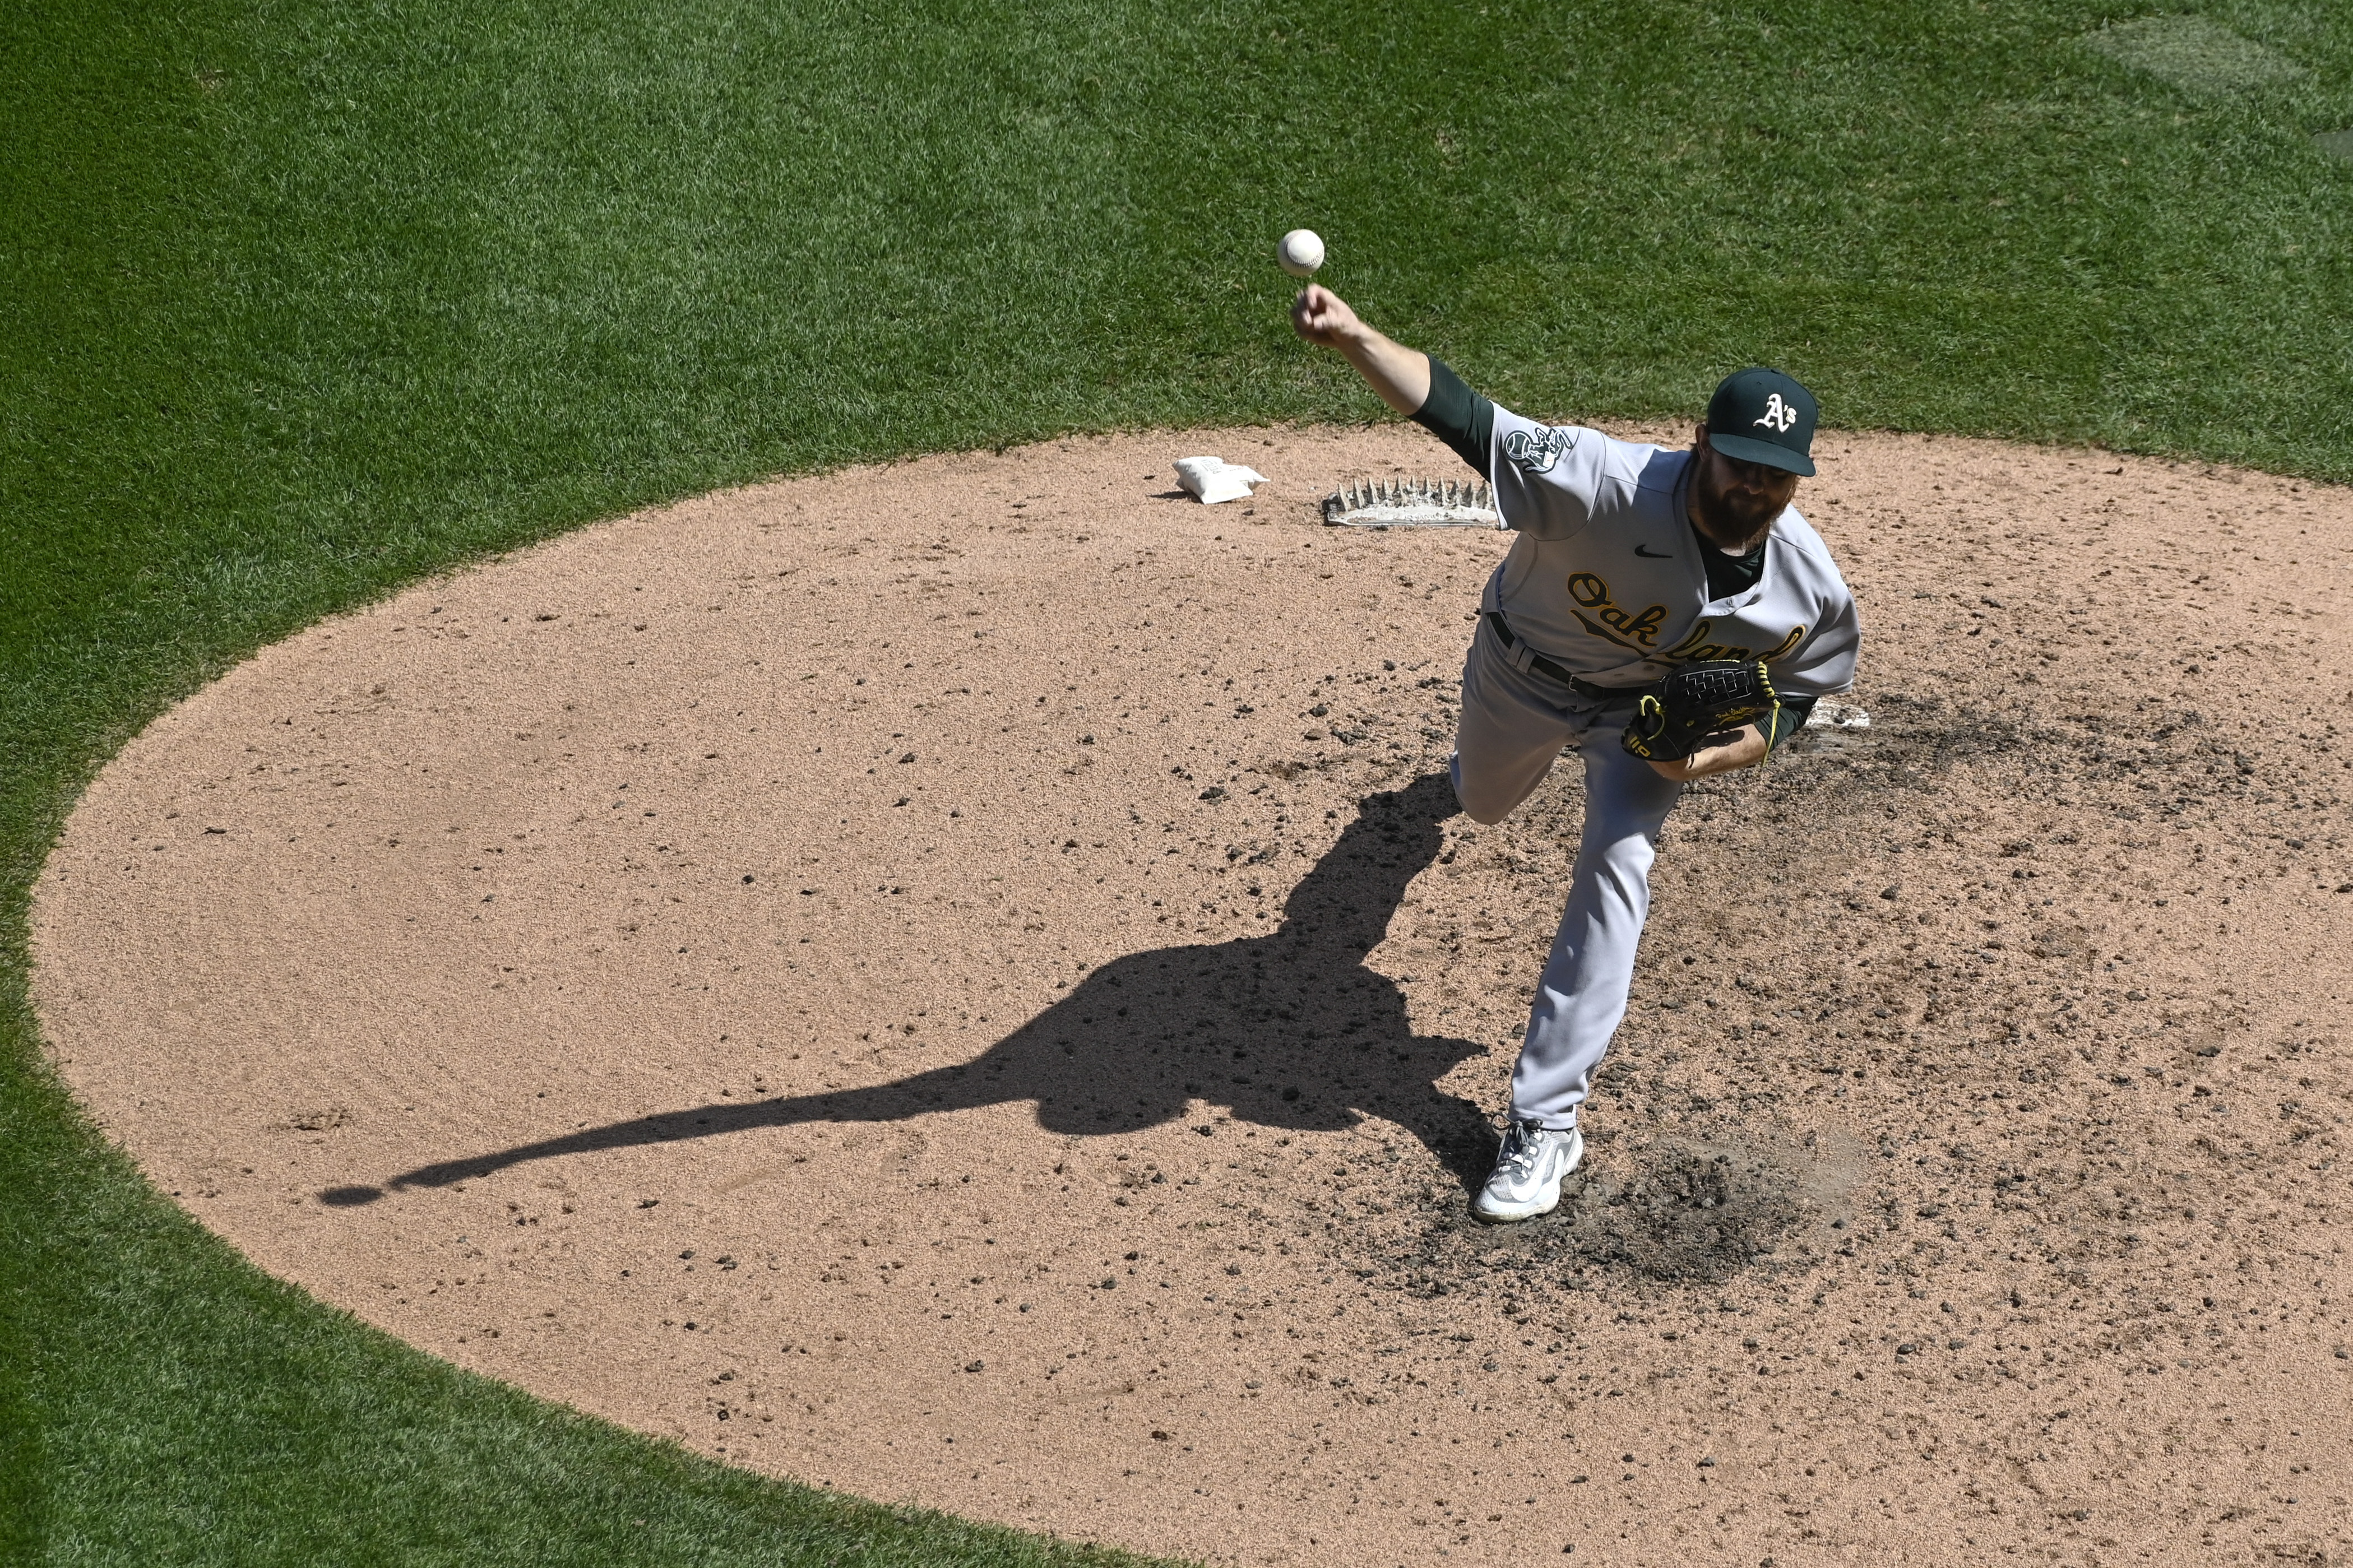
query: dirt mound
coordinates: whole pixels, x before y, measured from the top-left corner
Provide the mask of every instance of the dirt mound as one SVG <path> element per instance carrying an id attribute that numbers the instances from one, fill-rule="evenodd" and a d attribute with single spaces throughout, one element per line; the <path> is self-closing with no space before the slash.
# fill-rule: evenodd
<path id="1" fill-rule="evenodd" d="M 746 1465 L 990 1519 L 1219 1561 L 1620 1561 L 2334 1560 L 2352 1515 L 2341 1034 L 2353 871 L 2342 826 L 2348 496 L 2246 474 L 1958 441 L 1830 436 L 1800 501 L 1838 552 L 1863 607 L 1862 727 L 1815 732 L 1769 769 L 1695 787 L 1669 824 L 1632 1006 L 1589 1110 L 1590 1164 L 1556 1216 L 1500 1232 L 1464 1215 L 1560 898 L 1581 798 L 1566 773 L 1496 829 L 1456 816 L 1443 779 L 1461 649 L 1498 535 L 1328 531 L 1313 501 L 1340 479 L 1446 470 L 1416 430 L 1134 437 L 917 462 L 753 489 L 628 519 L 416 590 L 271 648 L 142 733 L 91 787 L 38 887 L 37 986 L 60 1072 L 157 1183 L 269 1269 L 440 1355 Z M 1256 501 L 1207 510 L 1172 491 L 1169 459 L 1206 450 L 1276 476 Z"/>

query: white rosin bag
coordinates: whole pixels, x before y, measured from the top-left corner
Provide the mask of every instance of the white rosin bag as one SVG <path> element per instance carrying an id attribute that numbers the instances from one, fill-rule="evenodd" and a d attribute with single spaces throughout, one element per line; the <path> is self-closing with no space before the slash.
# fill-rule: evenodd
<path id="1" fill-rule="evenodd" d="M 1207 505 L 1251 497 L 1251 487 L 1267 482 L 1266 478 L 1250 468 L 1229 463 L 1217 456 L 1201 456 L 1178 458 L 1175 465 L 1180 487 Z"/>

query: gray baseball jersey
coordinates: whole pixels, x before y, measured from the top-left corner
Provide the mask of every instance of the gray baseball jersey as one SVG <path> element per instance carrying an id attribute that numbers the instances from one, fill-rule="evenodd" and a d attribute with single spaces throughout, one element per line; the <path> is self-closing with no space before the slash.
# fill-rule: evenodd
<path id="1" fill-rule="evenodd" d="M 1771 524 L 1761 576 L 1754 586 L 1720 600 L 1710 599 L 1701 543 L 1688 520 L 1684 492 L 1692 453 L 1620 441 L 1588 428 L 1541 425 L 1496 407 L 1489 467 L 1501 516 L 1518 537 L 1483 590 L 1482 608 L 1503 613 L 1514 634 L 1541 654 L 1601 686 L 1642 686 L 1685 662 L 1765 659 L 1777 687 L 1793 695 L 1816 696 L 1844 691 L 1852 685 L 1861 636 L 1853 598 L 1821 539 L 1793 507 Z"/>

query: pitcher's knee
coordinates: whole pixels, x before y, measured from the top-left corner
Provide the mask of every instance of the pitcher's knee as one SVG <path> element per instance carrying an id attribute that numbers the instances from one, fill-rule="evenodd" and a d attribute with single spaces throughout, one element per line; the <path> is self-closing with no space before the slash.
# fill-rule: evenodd
<path id="1" fill-rule="evenodd" d="M 1507 795 L 1505 792 L 1463 781 L 1458 772 L 1453 780 L 1456 797 L 1464 813 L 1482 826 L 1493 826 L 1503 821 L 1520 802 L 1525 792 Z"/>
<path id="2" fill-rule="evenodd" d="M 1552 756 L 1544 756 L 1536 767 L 1466 766 L 1459 751 L 1450 758 L 1449 773 L 1456 798 L 1464 813 L 1484 826 L 1500 823 L 1540 785 L 1552 765 Z"/>

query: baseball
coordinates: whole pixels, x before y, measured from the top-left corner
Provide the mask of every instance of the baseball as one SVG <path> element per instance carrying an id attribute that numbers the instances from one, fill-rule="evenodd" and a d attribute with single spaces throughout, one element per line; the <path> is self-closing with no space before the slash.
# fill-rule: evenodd
<path id="1" fill-rule="evenodd" d="M 1323 240 L 1312 230 L 1302 228 L 1290 231 L 1282 237 L 1279 246 L 1279 258 L 1283 269 L 1293 276 L 1303 278 L 1313 275 L 1323 264 L 1325 253 Z"/>

